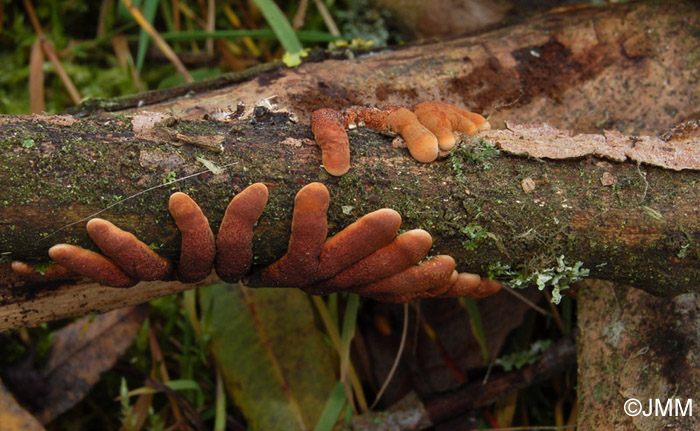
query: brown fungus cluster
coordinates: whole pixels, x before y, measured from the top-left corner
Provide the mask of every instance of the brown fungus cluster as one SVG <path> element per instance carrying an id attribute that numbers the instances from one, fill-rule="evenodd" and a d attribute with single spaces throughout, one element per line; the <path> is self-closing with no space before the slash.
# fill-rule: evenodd
<path id="1" fill-rule="evenodd" d="M 456 273 L 454 259 L 446 254 L 422 262 L 432 245 L 431 234 L 422 230 L 412 230 L 397 236 L 402 218 L 395 210 L 383 209 L 365 215 L 331 238 L 327 238 L 327 212 L 330 202 L 329 192 L 322 183 L 309 183 L 298 192 L 295 199 L 291 232 L 287 253 L 277 261 L 258 272 L 251 274 L 253 229 L 268 201 L 268 188 L 257 182 L 234 197 L 228 206 L 216 238 L 201 208 L 185 193 L 175 193 L 170 197 L 169 209 L 182 235 L 181 255 L 175 272 L 171 263 L 157 254 L 133 235 L 102 219 L 91 219 L 87 225 L 88 233 L 104 255 L 67 244 L 54 245 L 48 252 L 56 264 L 42 276 L 22 262 L 14 262 L 12 268 L 19 277 L 31 281 L 63 278 L 74 273 L 111 287 L 130 287 L 141 281 L 177 279 L 185 283 L 194 283 L 207 277 L 213 268 L 222 280 L 229 282 L 243 281 L 250 286 L 297 287 L 313 294 L 326 294 L 342 291 L 352 292 L 387 302 L 403 302 L 426 297 L 460 297 L 481 298 L 497 292 L 502 284 L 470 273 Z M 401 134 L 412 156 L 420 162 L 429 163 L 451 150 L 457 143 L 455 132 L 472 133 L 489 126 L 484 117 L 443 102 L 423 102 L 410 109 L 393 106 L 381 109 L 353 107 L 340 112 L 329 109 L 316 110 L 311 118 L 312 131 L 322 151 L 323 164 L 330 174 L 340 176 L 350 169 L 349 139 L 345 131 L 347 127 L 367 127 Z"/>
<path id="2" fill-rule="evenodd" d="M 419 162 L 428 163 L 449 152 L 458 142 L 455 131 L 472 135 L 479 130 L 487 130 L 490 126 L 483 116 L 465 110 L 447 103 L 436 101 L 418 103 L 411 109 L 403 107 L 391 106 L 380 109 L 369 107 L 352 107 L 339 112 L 325 107 L 312 113 L 311 126 L 317 145 L 321 148 L 323 165 L 330 175 L 340 176 L 346 173 L 350 167 L 349 140 L 345 128 L 366 127 L 378 130 L 396 133 L 402 136 L 406 143 L 410 154 Z"/>
<path id="3" fill-rule="evenodd" d="M 500 283 L 481 279 L 478 275 L 455 272 L 455 261 L 449 256 L 438 256 L 419 264 L 432 246 L 432 238 L 424 230 L 412 230 L 397 236 L 401 222 L 400 214 L 390 209 L 381 209 L 364 216 L 331 238 L 327 238 L 327 211 L 330 201 L 328 190 L 322 183 L 312 183 L 300 189 L 295 199 L 291 234 L 287 254 L 259 272 L 251 274 L 253 228 L 267 202 L 268 189 L 260 183 L 248 187 L 230 202 L 216 239 L 210 229 L 208 221 L 197 204 L 184 193 L 174 193 L 170 200 L 170 211 L 182 235 L 182 252 L 176 272 L 171 263 L 155 253 L 133 235 L 104 220 L 92 219 L 88 224 L 88 232 L 104 255 L 69 244 L 57 244 L 48 252 L 57 265 L 51 270 L 79 274 L 109 287 L 130 287 L 141 281 L 177 279 L 188 284 L 204 279 L 214 267 L 222 280 L 233 282 L 241 279 L 251 287 L 297 287 L 315 295 L 346 291 L 388 302 L 405 302 L 415 298 L 464 296 L 476 298 L 495 293 L 500 287 Z M 13 266 L 18 274 L 26 277 L 35 276 L 31 268 L 17 261 Z"/>

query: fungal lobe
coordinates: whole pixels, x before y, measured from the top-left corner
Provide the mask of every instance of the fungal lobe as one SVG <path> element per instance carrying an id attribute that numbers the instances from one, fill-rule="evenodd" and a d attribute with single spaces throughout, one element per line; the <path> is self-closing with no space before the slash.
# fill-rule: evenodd
<path id="1" fill-rule="evenodd" d="M 217 273 L 222 280 L 229 282 L 236 282 L 249 271 L 253 258 L 252 242 L 254 225 L 260 217 L 268 199 L 268 189 L 263 183 L 256 183 L 246 188 L 232 199 L 227 208 L 216 238 L 216 247 L 217 251 L 215 267 Z"/>
<path id="2" fill-rule="evenodd" d="M 171 277 L 172 269 L 171 263 L 154 252 L 145 244 L 139 240 L 132 234 L 123 230 L 106 220 L 95 218 L 87 222 L 87 231 L 90 236 L 104 254 L 111 259 L 125 273 L 134 279 L 144 281 L 163 280 Z"/>
<path id="3" fill-rule="evenodd" d="M 250 277 L 246 283 L 250 286 L 256 286 L 301 287 L 314 281 L 320 262 L 320 257 L 327 234 L 327 221 L 326 214 L 330 201 L 330 197 L 325 186 L 320 183 L 310 183 L 301 189 L 297 194 L 295 199 L 290 240 L 287 253 L 277 261 L 266 268 L 261 272 Z"/>
<path id="4" fill-rule="evenodd" d="M 169 207 L 170 211 L 181 233 L 182 239 L 180 259 L 178 265 L 178 279 L 185 283 L 192 283 L 206 278 L 209 274 L 213 265 L 216 253 L 215 240 L 207 219 L 198 205 L 186 194 L 178 192 L 170 196 Z"/>
<path id="5" fill-rule="evenodd" d="M 502 288 L 502 284 L 499 282 L 494 280 L 483 278 L 476 274 L 464 273 L 460 273 L 458 277 L 441 296 L 444 297 L 464 297 L 472 299 L 480 299 L 495 294 Z"/>
<path id="6" fill-rule="evenodd" d="M 415 113 L 405 108 L 400 108 L 388 116 L 387 123 L 389 130 L 399 134 L 403 137 L 411 154 L 417 161 L 425 163 L 432 162 L 438 157 L 439 151 L 438 143 L 436 137 L 426 127 L 422 125 Z"/>
<path id="7" fill-rule="evenodd" d="M 396 236 L 401 223 L 401 217 L 399 213 L 391 209 L 384 208 L 368 214 L 362 217 L 325 242 L 322 251 L 317 276 L 321 280 L 329 278 L 337 274 L 344 269 L 366 257 L 375 251 L 391 243 Z"/>
<path id="8" fill-rule="evenodd" d="M 124 273 L 113 261 L 102 255 L 92 251 L 84 249 L 80 247 L 68 244 L 58 244 L 53 246 L 49 250 L 49 256 L 57 263 L 62 266 L 82 275 L 90 278 L 99 284 L 110 287 L 131 287 L 138 283 L 138 281 Z"/>
<path id="9" fill-rule="evenodd" d="M 13 261 L 11 264 L 12 273 L 20 279 L 26 282 L 38 282 L 38 283 L 69 278 L 75 274 L 74 272 L 58 264 L 52 264 L 42 273 L 24 262 L 18 261 Z"/>
<path id="10" fill-rule="evenodd" d="M 454 130 L 472 135 L 480 128 L 485 129 L 489 127 L 484 117 L 478 114 L 470 112 L 453 105 L 444 102 L 434 101 L 418 103 L 414 108 L 414 112 L 419 121 L 436 136 L 439 146 L 442 151 L 449 151 L 456 145 L 457 141 L 454 135 Z"/>
<path id="11" fill-rule="evenodd" d="M 322 154 L 322 162 L 327 172 L 332 175 L 336 176 L 340 176 L 346 173 L 350 167 L 350 159 L 349 140 L 345 128 L 345 122 L 342 115 L 333 109 L 321 109 L 313 112 L 311 119 L 311 126 L 317 145 L 321 148 Z"/>
<path id="12" fill-rule="evenodd" d="M 413 266 L 392 276 L 367 285 L 358 290 L 357 293 L 383 300 L 387 298 L 395 298 L 393 299 L 405 298 L 406 301 L 421 295 L 416 295 L 446 286 L 448 286 L 453 276 L 455 265 L 454 259 L 446 255 L 441 255 L 420 264 Z"/>
<path id="13" fill-rule="evenodd" d="M 413 266 L 423 258 L 432 245 L 432 239 L 426 231 L 420 230 L 411 230 L 396 237 L 393 242 L 378 249 L 363 259 L 349 266 L 333 277 L 305 288 L 307 292 L 315 294 L 326 294 L 344 290 L 354 290 L 350 288 L 370 284 L 376 282 Z"/>

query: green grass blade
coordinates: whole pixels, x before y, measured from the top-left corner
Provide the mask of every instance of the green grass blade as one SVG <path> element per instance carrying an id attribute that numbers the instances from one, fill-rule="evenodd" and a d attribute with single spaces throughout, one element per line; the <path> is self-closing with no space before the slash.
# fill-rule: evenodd
<path id="1" fill-rule="evenodd" d="M 345 383 L 349 382 L 349 376 L 351 367 L 350 362 L 350 356 L 351 342 L 355 335 L 357 314 L 359 307 L 359 296 L 355 294 L 348 294 L 343 323 L 341 338 L 341 349 L 340 368 L 341 382 Z M 352 402 L 352 400 L 347 401 Z"/>
<path id="2" fill-rule="evenodd" d="M 274 39 L 278 36 L 271 30 L 267 29 L 253 29 L 241 30 L 231 29 L 229 30 L 219 30 L 211 32 L 200 30 L 173 32 L 165 32 L 160 34 L 162 38 L 169 41 L 188 40 L 205 40 L 209 38 L 218 38 L 222 39 L 246 37 L 250 37 L 264 39 Z M 299 40 L 312 43 L 337 41 L 339 38 L 325 32 L 313 31 L 300 31 L 295 33 Z"/>
<path id="3" fill-rule="evenodd" d="M 284 62 L 291 67 L 298 65 L 301 61 L 301 57 L 304 55 L 302 46 L 286 17 L 275 3 L 271 0 L 255 0 L 256 4 L 260 9 L 268 24 L 271 28 L 286 51 Z"/>
<path id="4" fill-rule="evenodd" d="M 216 385 L 215 418 L 214 431 L 226 431 L 226 394 L 225 394 L 223 378 L 222 377 L 221 372 L 217 367 L 216 372 Z"/>
<path id="5" fill-rule="evenodd" d="M 139 72 L 141 71 L 145 58 L 146 53 L 150 42 L 150 37 L 145 29 L 140 29 L 139 42 L 138 46 L 136 67 Z M 159 0 L 145 0 L 142 12 L 146 20 L 152 25 L 153 25 L 158 6 Z"/>
<path id="6" fill-rule="evenodd" d="M 313 431 L 331 431 L 344 407 L 346 400 L 345 390 L 342 382 L 337 382 L 332 390 L 316 425 Z"/>
<path id="7" fill-rule="evenodd" d="M 349 357 L 350 344 L 355 334 L 356 323 L 356 319 L 359 306 L 359 296 L 355 294 L 349 294 L 346 306 L 343 323 L 341 339 L 341 343 L 343 351 L 343 356 Z"/>

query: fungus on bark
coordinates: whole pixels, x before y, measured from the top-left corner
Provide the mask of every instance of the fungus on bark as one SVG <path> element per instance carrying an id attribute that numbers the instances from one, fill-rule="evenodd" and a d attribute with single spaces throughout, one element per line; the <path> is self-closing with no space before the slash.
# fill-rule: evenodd
<path id="1" fill-rule="evenodd" d="M 418 103 L 412 110 L 404 107 L 390 106 L 381 109 L 366 107 L 355 107 L 347 108 L 339 112 L 328 108 L 318 110 L 313 113 L 311 119 L 311 126 L 317 145 L 321 148 L 323 164 L 330 175 L 340 176 L 347 172 L 350 166 L 349 140 L 345 128 L 364 127 L 396 133 L 403 137 L 412 156 L 420 162 L 428 163 L 449 152 L 457 143 L 456 131 L 471 135 L 480 129 L 491 128 L 484 117 L 447 103 L 436 101 Z"/>
<path id="2" fill-rule="evenodd" d="M 216 238 L 216 247 L 217 251 L 215 263 L 216 272 L 222 280 L 229 282 L 237 282 L 249 271 L 253 258 L 252 246 L 254 225 L 260 217 L 268 199 L 268 189 L 263 183 L 255 183 L 244 190 L 233 198 L 227 207 Z"/>
<path id="3" fill-rule="evenodd" d="M 432 239 L 428 232 L 419 229 L 406 232 L 395 238 L 393 242 L 375 251 L 371 254 L 349 266 L 329 279 L 315 283 L 305 288 L 307 292 L 315 294 L 326 294 L 346 290 L 350 290 L 355 286 L 362 286 L 379 281 L 418 263 L 427 253 L 432 245 Z"/>
<path id="4" fill-rule="evenodd" d="M 129 276 L 118 266 L 111 260 L 101 254 L 72 245 L 68 244 L 57 244 L 49 249 L 49 255 L 55 262 L 64 267 L 68 268 L 74 272 L 89 278 L 100 284 L 110 287 L 132 287 L 140 281 Z"/>
<path id="5" fill-rule="evenodd" d="M 280 259 L 249 279 L 246 283 L 252 286 L 285 287 L 302 287 L 314 278 L 319 266 L 322 249 L 327 236 L 327 219 L 326 214 L 330 201 L 330 197 L 326 187 L 320 183 L 310 183 L 302 188 L 295 197 L 291 232 L 287 253 Z"/>
<path id="6" fill-rule="evenodd" d="M 40 283 L 70 278 L 72 276 L 76 274 L 60 265 L 54 263 L 47 267 L 44 271 L 40 272 L 33 267 L 21 261 L 12 261 L 11 266 L 12 272 L 21 280 L 25 282 L 36 283 Z"/>
<path id="7" fill-rule="evenodd" d="M 179 280 L 186 283 L 196 282 L 207 277 L 211 271 L 216 254 L 215 240 L 207 219 L 198 205 L 186 194 L 178 192 L 171 195 L 169 202 L 169 210 L 181 233 L 181 254 L 177 269 Z"/>
<path id="8" fill-rule="evenodd" d="M 459 274 L 454 270 L 455 262 L 450 256 L 439 256 L 418 265 L 432 245 L 432 238 L 424 230 L 412 230 L 397 236 L 401 221 L 400 215 L 392 209 L 380 209 L 362 217 L 331 238 L 327 238 L 327 211 L 330 200 L 327 188 L 322 183 L 312 183 L 300 189 L 295 199 L 291 236 L 287 253 L 277 261 L 244 281 L 251 286 L 299 287 L 312 294 L 326 294 L 339 291 L 349 291 L 384 301 L 401 302 L 423 297 L 463 296 L 480 297 L 493 293 L 500 288 L 500 283 L 483 279 L 473 274 Z M 179 281 L 188 282 L 198 281 L 210 273 L 215 261 L 217 273 L 224 280 L 238 280 L 249 272 L 253 256 L 252 248 L 253 228 L 267 202 L 268 190 L 263 184 L 257 183 L 247 188 L 233 199 L 228 207 L 216 241 L 200 208 L 190 197 L 182 193 L 172 194 L 170 201 L 170 210 L 182 235 L 182 252 L 177 273 Z M 57 244 L 49 250 L 50 256 L 66 269 L 90 278 L 103 285 L 113 287 L 131 287 L 140 281 L 172 278 L 173 271 L 170 262 L 156 254 L 134 236 L 101 219 L 92 219 L 87 225 L 89 234 L 106 256 L 68 244 Z M 26 279 L 37 276 L 31 268 L 19 261 L 12 265 L 18 274 Z"/>
<path id="9" fill-rule="evenodd" d="M 332 175 L 337 176 L 341 176 L 349 170 L 350 164 L 350 158 L 349 143 L 347 135 L 345 131 L 345 123 L 343 117 L 336 111 L 332 109 L 321 109 L 313 112 L 311 120 L 311 126 L 317 145 L 321 148 L 322 154 L 322 162 L 326 170 Z"/>
<path id="10" fill-rule="evenodd" d="M 427 261 L 420 265 L 415 265 L 394 275 L 362 287 L 355 291 L 361 295 L 366 296 L 387 302 L 406 302 L 418 297 L 427 297 L 438 296 L 450 287 L 455 271 L 455 263 L 452 257 L 445 255 L 441 255 Z"/>

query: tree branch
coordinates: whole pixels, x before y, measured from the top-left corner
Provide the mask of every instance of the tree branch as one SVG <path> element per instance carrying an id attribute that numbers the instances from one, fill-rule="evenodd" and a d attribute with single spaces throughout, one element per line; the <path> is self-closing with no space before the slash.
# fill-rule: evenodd
<path id="1" fill-rule="evenodd" d="M 168 100 L 168 95 L 140 95 L 128 103 L 96 103 L 110 109 L 157 101 L 149 108 L 175 117 L 109 115 L 103 112 L 81 119 L 70 117 L 0 117 L 0 186 L 4 192 L 0 212 L 0 252 L 5 260 L 46 261 L 46 250 L 56 242 L 70 242 L 92 247 L 81 220 L 97 214 L 129 230 L 167 256 L 177 256 L 179 236 L 167 212 L 167 197 L 175 190 L 187 192 L 202 205 L 215 230 L 232 195 L 253 182 L 264 181 L 271 189 L 271 200 L 257 228 L 255 240 L 256 265 L 268 264 L 284 253 L 294 193 L 310 181 L 323 181 L 331 189 L 330 228 L 334 233 L 365 213 L 387 205 L 404 216 L 404 228 L 425 228 L 436 238 L 434 252 L 454 255 L 460 270 L 486 274 L 490 268 L 510 265 L 515 277 L 555 268 L 561 255 L 569 266 L 580 260 L 593 276 L 624 282 L 664 296 L 698 289 L 700 254 L 698 216 L 700 200 L 698 173 L 606 161 L 587 155 L 573 160 L 543 161 L 499 153 L 482 143 L 458 149 L 444 161 L 421 166 L 409 158 L 405 150 L 393 149 L 385 135 L 360 129 L 351 133 L 352 169 L 342 178 L 329 177 L 319 165 L 320 157 L 305 121 L 313 108 L 355 105 L 409 104 L 437 98 L 488 114 L 493 125 L 505 119 L 525 123 L 545 118 L 558 126 L 593 131 L 605 126 L 622 130 L 661 130 L 691 117 L 700 96 L 695 80 L 697 67 L 686 55 L 698 42 L 691 30 L 699 15 L 693 3 L 675 2 L 663 5 L 630 4 L 548 17 L 484 35 L 410 47 L 353 60 L 333 59 L 307 63 L 293 70 L 270 68 L 193 87 L 198 96 Z M 137 301 L 189 287 L 163 283 L 154 288 L 117 289 L 105 304 L 106 292 L 88 284 L 55 290 L 16 284 L 0 270 L 0 329 L 41 322 L 93 310 L 107 310 L 130 302 L 137 290 L 145 292 Z M 260 111 L 252 120 L 232 123 L 202 120 L 203 115 L 244 100 L 250 108 L 256 100 L 277 94 L 278 104 L 301 117 L 303 125 L 287 121 L 287 116 Z M 84 299 L 66 309 L 28 302 L 31 298 L 58 297 L 79 291 Z M 169 181 L 207 170 L 198 158 L 229 167 L 220 174 L 207 173 L 148 191 Z M 184 87 L 171 95 L 187 95 Z"/>

